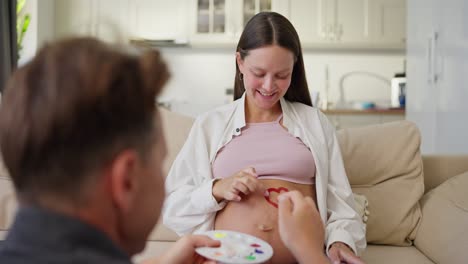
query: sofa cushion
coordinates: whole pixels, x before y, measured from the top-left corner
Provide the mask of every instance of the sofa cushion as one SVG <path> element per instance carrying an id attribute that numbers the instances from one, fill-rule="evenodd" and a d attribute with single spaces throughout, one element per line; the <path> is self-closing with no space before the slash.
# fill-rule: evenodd
<path id="1" fill-rule="evenodd" d="M 354 192 L 365 195 L 368 200 L 370 214 L 368 218 L 366 238 L 369 243 L 405 246 L 410 245 L 415 236 L 421 216 L 420 206 L 418 202 L 424 192 L 423 166 L 419 150 L 420 144 L 420 133 L 414 124 L 408 121 L 401 121 L 363 127 L 338 130 L 337 135 L 342 152 L 346 171 Z"/>
<path id="2" fill-rule="evenodd" d="M 17 203 L 13 186 L 13 183 L 10 178 L 0 175 L 0 231 L 4 231 L 8 230 L 13 221 L 16 211 L 17 207 Z M 4 238 L 5 234 L 4 232 L 0 232 L 0 240 Z"/>
<path id="3" fill-rule="evenodd" d="M 396 264 L 394 263 L 403 264 L 435 264 L 421 252 L 413 246 L 409 247 L 388 246 L 372 245 L 368 245 L 362 256 L 365 263 L 370 264 Z"/>
<path id="4" fill-rule="evenodd" d="M 167 146 L 168 153 L 166 159 L 164 163 L 163 174 L 165 177 L 168 173 L 169 169 L 186 140 L 194 121 L 192 117 L 185 116 L 177 113 L 172 112 L 164 108 L 159 107 L 159 111 L 161 116 L 163 127 L 163 131 Z"/>
<path id="5" fill-rule="evenodd" d="M 163 127 L 163 131 L 167 146 L 167 156 L 163 166 L 163 176 L 167 175 L 171 165 L 185 142 L 187 138 L 194 121 L 193 118 L 172 112 L 164 108 L 160 107 L 159 110 L 161 116 Z M 178 235 L 170 229 L 164 226 L 161 220 L 155 227 L 151 233 L 148 240 L 153 241 L 174 241 L 178 239 Z"/>
<path id="6" fill-rule="evenodd" d="M 440 185 L 425 195 L 421 200 L 421 205 L 423 216 L 415 241 L 415 246 L 433 260 L 434 262 L 443 264 L 456 263 L 468 263 L 468 197 L 467 193 L 468 187 L 468 170 L 467 172 L 451 178 Z"/>

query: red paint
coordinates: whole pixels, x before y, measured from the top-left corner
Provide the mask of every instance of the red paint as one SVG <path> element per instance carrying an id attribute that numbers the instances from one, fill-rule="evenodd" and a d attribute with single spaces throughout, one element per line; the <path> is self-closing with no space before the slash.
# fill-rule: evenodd
<path id="1" fill-rule="evenodd" d="M 273 192 L 275 192 L 279 194 L 283 192 L 289 192 L 289 190 L 288 189 L 284 187 L 279 187 L 281 188 L 268 188 L 267 190 L 269 194 L 268 196 L 265 196 L 266 201 L 275 207 L 276 208 L 278 208 L 278 204 L 270 199 L 271 195 L 269 195 Z"/>

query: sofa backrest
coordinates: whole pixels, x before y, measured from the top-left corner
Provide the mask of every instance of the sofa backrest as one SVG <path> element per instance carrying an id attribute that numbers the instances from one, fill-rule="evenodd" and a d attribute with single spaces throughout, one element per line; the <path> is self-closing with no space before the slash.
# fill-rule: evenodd
<path id="1" fill-rule="evenodd" d="M 415 125 L 407 120 L 355 128 L 344 129 L 337 132 L 347 175 L 352 186 L 353 192 L 366 196 L 369 204 L 367 209 L 370 213 L 368 217 L 366 238 L 369 243 L 380 244 L 386 244 L 402 246 L 411 244 L 416 235 L 418 225 L 422 216 L 418 200 L 424 195 L 424 186 L 423 165 L 420 153 L 420 136 L 419 131 Z"/>
<path id="2" fill-rule="evenodd" d="M 443 183 L 450 178 L 454 176 L 468 171 L 468 155 L 428 155 L 423 157 L 424 172 L 425 192 L 426 193 Z"/>
<path id="3" fill-rule="evenodd" d="M 417 128 L 410 122 L 404 121 L 384 125 L 342 130 L 337 133 L 339 142 L 342 149 L 346 169 L 354 192 L 365 195 L 369 202 L 370 215 L 367 224 L 367 237 L 370 242 L 383 244 L 408 245 L 413 238 L 421 215 L 418 202 L 424 191 L 421 157 L 419 153 L 420 137 Z M 168 168 L 184 143 L 194 119 L 161 109 L 166 139 L 169 153 L 166 162 Z M 150 240 L 172 240 L 178 237 L 174 233 L 163 226 L 159 225 L 150 236 Z"/>
<path id="4" fill-rule="evenodd" d="M 394 207 L 382 207 L 382 201 L 386 200 L 395 203 L 397 212 L 400 209 L 398 203 L 406 204 L 404 208 L 412 208 L 415 197 L 398 199 L 401 192 L 401 186 L 413 186 L 412 180 L 416 179 L 416 185 L 414 189 L 418 198 L 421 192 L 420 173 L 414 173 L 415 177 L 401 178 L 405 179 L 402 184 L 395 185 L 391 183 L 396 181 L 390 175 L 391 171 L 395 172 L 398 167 L 402 172 L 408 162 L 415 172 L 420 169 L 414 155 L 419 158 L 419 134 L 413 124 L 405 121 L 395 123 L 361 128 L 349 129 L 338 131 L 338 137 L 343 153 L 346 169 L 354 191 L 368 196 L 370 211 L 370 215 L 367 225 L 368 239 L 377 243 L 389 240 L 396 244 L 406 244 L 408 236 L 412 239 L 411 224 L 405 227 L 406 233 L 385 225 L 387 221 L 398 219 L 392 212 Z M 160 108 L 164 134 L 169 152 L 164 165 L 164 171 L 167 172 L 176 156 L 183 145 L 194 121 L 193 118 L 185 116 Z M 439 184 L 447 178 L 456 175 L 461 170 L 468 170 L 468 157 L 462 158 L 465 162 L 460 162 L 460 157 L 429 157 L 423 161 L 425 169 L 431 168 L 429 185 L 432 187 Z M 7 229 L 13 219 L 16 206 L 13 188 L 6 172 L 2 174 L 0 169 L 0 241 L 3 237 L 2 230 Z M 165 241 L 174 241 L 178 237 L 175 233 L 158 223 L 148 240 Z M 412 218 L 404 221 L 413 224 L 418 219 L 417 208 L 409 211 Z M 449 168 L 450 172 L 444 172 L 440 178 L 437 172 L 445 168 Z M 394 232 L 399 234 L 395 240 Z M 397 174 L 393 173 L 396 178 L 401 176 Z M 369 169 L 370 164 L 373 169 Z"/>

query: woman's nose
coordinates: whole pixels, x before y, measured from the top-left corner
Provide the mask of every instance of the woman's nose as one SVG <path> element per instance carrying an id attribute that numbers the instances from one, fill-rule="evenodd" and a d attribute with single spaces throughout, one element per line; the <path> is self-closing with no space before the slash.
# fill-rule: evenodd
<path id="1" fill-rule="evenodd" d="M 264 79 L 263 86 L 262 88 L 267 91 L 273 91 L 274 89 L 274 82 L 273 78 L 269 77 L 265 77 Z"/>

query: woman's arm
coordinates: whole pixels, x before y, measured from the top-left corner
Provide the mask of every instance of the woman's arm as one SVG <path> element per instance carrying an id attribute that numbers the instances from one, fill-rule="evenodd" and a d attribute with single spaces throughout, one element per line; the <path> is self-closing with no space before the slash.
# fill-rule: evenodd
<path id="1" fill-rule="evenodd" d="M 197 118 L 183 147 L 173 163 L 165 182 L 166 190 L 167 194 L 163 210 L 163 223 L 180 235 L 191 233 L 198 230 L 202 231 L 212 229 L 216 212 L 224 207 L 225 203 L 219 203 L 213 198 L 212 191 L 213 180 L 209 156 L 209 146 L 210 142 L 206 142 L 208 137 L 203 129 L 201 123 Z"/>
<path id="2" fill-rule="evenodd" d="M 331 245 L 336 242 L 342 242 L 350 247 L 357 256 L 366 248 L 365 226 L 354 208 L 354 200 L 352 192 L 345 170 L 340 148 L 338 142 L 334 128 L 323 114 L 321 114 L 322 123 L 327 140 L 329 159 L 329 170 L 327 190 L 327 210 L 329 216 L 327 220 L 326 227 L 327 254 Z"/>

